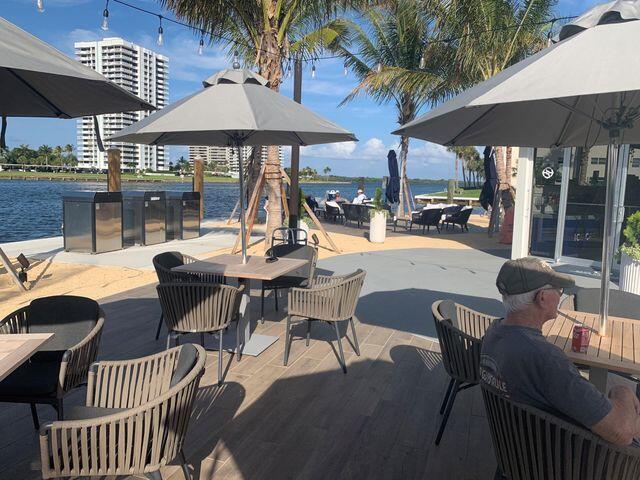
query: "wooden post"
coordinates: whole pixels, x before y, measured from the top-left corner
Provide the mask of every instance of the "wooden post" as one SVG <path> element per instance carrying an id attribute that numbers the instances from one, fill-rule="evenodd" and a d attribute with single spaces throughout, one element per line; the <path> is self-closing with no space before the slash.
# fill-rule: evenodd
<path id="1" fill-rule="evenodd" d="M 290 201 L 288 210 L 289 224 L 289 228 L 298 228 L 299 185 L 298 183 L 299 177 L 299 167 L 300 149 L 299 145 L 293 145 L 291 153 L 291 171 L 290 194 Z M 294 64 L 294 81 L 293 98 L 296 103 L 301 103 L 302 73 L 302 60 L 300 56 L 297 56 Z M 286 194 L 283 202 L 286 206 Z"/>
<path id="2" fill-rule="evenodd" d="M 204 219 L 204 170 L 203 159 L 199 156 L 197 156 L 194 161 L 193 168 L 193 192 L 200 192 L 200 219 Z"/>
<path id="3" fill-rule="evenodd" d="M 10 275 L 16 284 L 22 291 L 26 291 L 26 288 L 20 280 L 18 274 L 13 265 L 2 249 L 0 247 L 0 263 L 3 263 L 7 271 Z"/>
<path id="4" fill-rule="evenodd" d="M 121 153 L 119 149 L 107 149 L 108 163 L 108 171 L 107 175 L 108 189 L 109 192 L 117 192 L 121 191 Z"/>

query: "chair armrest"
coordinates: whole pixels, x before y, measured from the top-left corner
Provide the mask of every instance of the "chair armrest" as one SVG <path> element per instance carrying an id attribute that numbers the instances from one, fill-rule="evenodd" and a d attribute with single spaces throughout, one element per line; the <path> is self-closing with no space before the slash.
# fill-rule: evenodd
<path id="1" fill-rule="evenodd" d="M 86 337 L 80 342 L 66 351 L 63 356 L 60 368 L 59 375 L 58 390 L 57 394 L 59 398 L 72 389 L 86 382 L 88 373 L 90 366 L 96 359 L 99 347 L 104 321 L 104 312 L 100 309 L 99 319 L 94 327 Z"/>
<path id="2" fill-rule="evenodd" d="M 11 334 L 28 333 L 27 313 L 30 306 L 25 306 L 15 311 L 8 315 L 0 321 L 0 334 Z"/>
<path id="3" fill-rule="evenodd" d="M 334 306 L 335 299 L 334 290 L 336 285 L 330 284 L 319 287 L 315 285 L 309 288 L 290 288 L 288 295 L 288 311 L 290 315 L 321 319 L 327 317 L 327 313 L 335 310 Z"/>

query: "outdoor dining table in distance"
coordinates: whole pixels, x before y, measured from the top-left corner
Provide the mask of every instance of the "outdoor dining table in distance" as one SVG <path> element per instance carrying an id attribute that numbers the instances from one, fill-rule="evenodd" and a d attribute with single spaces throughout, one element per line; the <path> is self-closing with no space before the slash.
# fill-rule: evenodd
<path id="1" fill-rule="evenodd" d="M 34 354 L 42 345 L 54 336 L 54 333 L 37 333 L 35 334 L 0 334 L 0 381 L 7 377 L 11 373 Z"/>
<path id="2" fill-rule="evenodd" d="M 242 264 L 242 255 L 223 254 L 207 260 L 199 261 L 172 268 L 172 271 L 185 273 L 206 274 L 215 274 L 238 279 L 240 285 L 245 285 L 240 306 L 241 338 L 242 348 L 237 350 L 235 335 L 229 335 L 225 337 L 224 349 L 237 352 L 239 357 L 243 354 L 257 356 L 277 340 L 277 336 L 272 336 L 260 334 L 252 334 L 257 322 L 251 318 L 250 308 L 250 296 L 251 280 L 271 280 L 291 272 L 305 265 L 307 260 L 298 259 L 280 258 L 275 262 L 267 263 L 267 257 L 252 255 L 247 257 L 247 264 Z"/>
<path id="3" fill-rule="evenodd" d="M 599 314 L 560 310 L 556 318 L 546 323 L 542 330 L 547 340 L 561 348 L 572 361 L 577 364 L 590 366 L 590 381 L 601 391 L 607 393 L 607 371 L 623 373 L 634 375 L 640 375 L 640 321 L 617 317 L 609 317 L 609 326 L 606 337 L 598 335 L 599 319 Z M 573 328 L 576 324 L 586 327 L 590 330 L 589 346 L 586 353 L 573 352 L 572 347 Z"/>

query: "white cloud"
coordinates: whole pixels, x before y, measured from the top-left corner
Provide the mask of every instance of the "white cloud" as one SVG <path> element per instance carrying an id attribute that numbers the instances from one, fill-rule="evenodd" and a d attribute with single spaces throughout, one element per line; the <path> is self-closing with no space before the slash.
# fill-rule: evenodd
<path id="1" fill-rule="evenodd" d="M 356 142 L 343 142 L 339 143 L 335 143 L 323 145 L 318 145 L 303 147 L 301 147 L 301 154 L 303 157 L 333 159 L 343 159 L 352 158 L 353 153 L 356 149 Z"/>

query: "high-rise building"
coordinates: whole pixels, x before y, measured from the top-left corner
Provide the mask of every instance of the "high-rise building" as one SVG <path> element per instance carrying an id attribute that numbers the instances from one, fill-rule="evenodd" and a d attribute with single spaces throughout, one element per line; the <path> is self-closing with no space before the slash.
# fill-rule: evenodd
<path id="1" fill-rule="evenodd" d="M 237 177 L 239 172 L 238 165 L 238 156 L 236 148 L 213 146 L 189 146 L 189 161 L 192 165 L 194 158 L 201 157 L 206 164 L 215 165 L 224 165 L 229 168 L 229 172 L 233 177 Z M 252 153 L 253 147 L 249 146 L 241 147 L 241 154 L 245 165 L 247 160 Z M 262 147 L 261 160 L 263 163 L 267 157 L 267 147 Z M 283 152 L 281 147 L 278 147 L 280 161 L 282 164 L 283 158 Z"/>
<path id="2" fill-rule="evenodd" d="M 168 105 L 168 58 L 155 52 L 119 38 L 106 38 L 100 41 L 78 42 L 74 44 L 77 60 L 102 74 L 110 80 L 160 109 Z M 102 115 L 98 116 L 98 125 L 105 149 L 116 148 L 121 150 L 122 170 L 144 169 L 163 170 L 168 169 L 169 161 L 163 146 L 151 146 L 105 141 L 109 136 L 149 115 L 150 111 L 139 111 Z M 106 152 L 99 152 L 92 117 L 84 117 L 78 120 L 77 128 L 78 163 L 80 167 L 106 169 L 108 164 Z"/>

